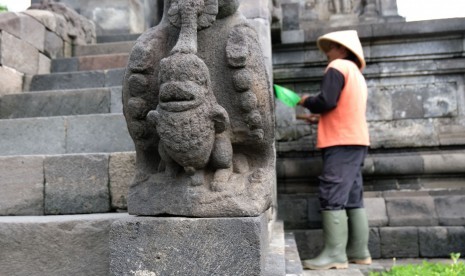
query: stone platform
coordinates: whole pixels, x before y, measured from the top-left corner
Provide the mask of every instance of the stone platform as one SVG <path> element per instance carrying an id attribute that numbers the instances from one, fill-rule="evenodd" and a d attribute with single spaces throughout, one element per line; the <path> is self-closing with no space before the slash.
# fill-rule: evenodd
<path id="1" fill-rule="evenodd" d="M 110 275 L 116 275 L 237 275 L 265 275 L 266 256 L 269 239 L 267 226 L 268 222 L 265 214 L 257 217 L 209 218 L 158 217 L 133 217 L 120 220 L 113 224 L 110 231 Z"/>

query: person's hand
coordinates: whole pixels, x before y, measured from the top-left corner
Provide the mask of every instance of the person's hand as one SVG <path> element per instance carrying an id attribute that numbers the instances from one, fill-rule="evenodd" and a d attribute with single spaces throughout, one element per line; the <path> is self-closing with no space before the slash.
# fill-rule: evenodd
<path id="1" fill-rule="evenodd" d="M 304 97 L 303 95 L 298 103 L 298 105 L 304 106 L 303 105 L 306 99 L 310 97 L 309 95 L 304 95 Z"/>
<path id="2" fill-rule="evenodd" d="M 319 121 L 320 115 L 318 114 L 299 114 L 301 115 L 297 115 L 297 119 L 304 120 L 307 122 L 311 124 L 317 124 Z"/>

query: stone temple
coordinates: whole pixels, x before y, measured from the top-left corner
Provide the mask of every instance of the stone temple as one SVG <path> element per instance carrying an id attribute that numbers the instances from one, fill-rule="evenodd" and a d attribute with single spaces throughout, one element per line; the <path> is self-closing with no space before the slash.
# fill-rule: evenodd
<path id="1" fill-rule="evenodd" d="M 321 167 L 320 152 L 315 146 L 316 128 L 296 118 L 308 111 L 300 108 L 290 108 L 275 99 L 272 84 L 279 84 L 302 94 L 317 94 L 327 60 L 316 47 L 316 39 L 321 35 L 334 30 L 356 29 L 361 40 L 367 63 L 364 73 L 369 91 L 367 114 L 372 144 L 364 168 L 365 201 L 370 227 L 370 252 L 373 259 L 412 258 L 448 258 L 451 252 L 465 253 L 465 107 L 464 18 L 408 22 L 398 14 L 396 0 L 59 0 L 32 1 L 30 9 L 20 13 L 0 12 L 0 262 L 0 275 L 302 275 L 300 260 L 314 257 L 322 247 L 321 217 L 318 208 L 317 182 Z"/>

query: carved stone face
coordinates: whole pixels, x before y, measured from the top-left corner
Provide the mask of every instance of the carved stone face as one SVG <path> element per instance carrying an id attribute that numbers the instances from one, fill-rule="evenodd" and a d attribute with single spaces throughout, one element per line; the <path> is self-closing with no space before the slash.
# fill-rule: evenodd
<path id="1" fill-rule="evenodd" d="M 210 84 L 208 69 L 202 60 L 195 55 L 189 54 L 178 54 L 168 57 L 162 60 L 160 64 L 160 72 L 159 76 L 160 86 L 159 103 L 161 108 L 173 112 L 180 112 L 195 108 L 203 103 L 207 101 L 208 88 Z"/>

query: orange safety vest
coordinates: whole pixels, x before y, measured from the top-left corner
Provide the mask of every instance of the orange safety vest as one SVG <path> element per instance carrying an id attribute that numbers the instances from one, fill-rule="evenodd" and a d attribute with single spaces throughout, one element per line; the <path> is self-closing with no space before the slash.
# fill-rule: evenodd
<path id="1" fill-rule="evenodd" d="M 318 125 L 318 129 L 317 148 L 323 148 L 344 145 L 355 145 L 370 146 L 368 127 L 366 121 L 367 87 L 365 79 L 357 66 L 352 61 L 341 59 L 336 59 L 329 64 L 326 69 L 333 68 L 341 72 L 344 77 L 345 83 L 339 98 L 336 108 L 321 114 Z"/>

